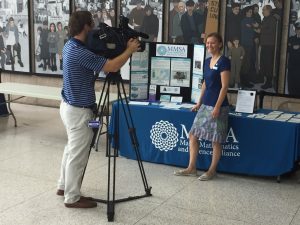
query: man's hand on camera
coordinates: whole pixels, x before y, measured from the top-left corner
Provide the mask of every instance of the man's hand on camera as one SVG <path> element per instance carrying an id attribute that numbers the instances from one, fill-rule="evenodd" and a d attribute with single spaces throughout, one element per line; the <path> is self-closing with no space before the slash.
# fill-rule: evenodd
<path id="1" fill-rule="evenodd" d="M 127 43 L 127 48 L 131 53 L 138 52 L 136 51 L 140 50 L 140 43 L 138 39 L 136 38 L 130 38 Z"/>

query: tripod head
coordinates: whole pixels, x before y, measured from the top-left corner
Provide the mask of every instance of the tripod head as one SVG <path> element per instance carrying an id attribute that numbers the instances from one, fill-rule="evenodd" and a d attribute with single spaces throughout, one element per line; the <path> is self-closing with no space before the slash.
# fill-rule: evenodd
<path id="1" fill-rule="evenodd" d="M 116 72 L 109 72 L 106 77 L 105 80 L 111 82 L 113 84 L 115 84 L 123 81 L 120 71 Z"/>

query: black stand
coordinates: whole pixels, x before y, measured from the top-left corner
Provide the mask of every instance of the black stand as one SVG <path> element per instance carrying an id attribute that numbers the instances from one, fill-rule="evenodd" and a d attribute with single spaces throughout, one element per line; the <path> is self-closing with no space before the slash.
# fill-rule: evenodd
<path id="1" fill-rule="evenodd" d="M 106 78 L 97 108 L 97 111 L 95 115 L 97 121 L 101 121 L 105 113 L 105 112 L 109 112 L 110 102 L 109 98 L 110 88 L 111 83 L 116 84 L 117 86 L 117 103 L 116 118 L 114 126 L 111 133 L 109 130 L 106 134 L 106 157 L 108 157 L 108 181 L 107 200 L 93 199 L 94 201 L 107 204 L 107 215 L 108 221 L 113 221 L 115 212 L 115 204 L 118 203 L 152 196 L 151 191 L 151 187 L 149 187 L 147 181 L 139 150 L 139 146 L 128 102 L 122 78 L 119 72 L 114 73 L 109 73 Z M 118 157 L 119 143 L 119 119 L 120 107 L 121 106 L 124 114 L 128 130 L 132 143 L 133 148 L 135 152 L 138 164 L 144 187 L 145 194 L 138 196 L 130 196 L 126 198 L 120 199 L 115 199 L 116 173 L 116 158 Z M 93 128 L 94 134 L 90 150 L 92 149 L 98 136 L 99 128 Z M 113 151 L 111 146 L 112 141 L 114 146 Z"/>

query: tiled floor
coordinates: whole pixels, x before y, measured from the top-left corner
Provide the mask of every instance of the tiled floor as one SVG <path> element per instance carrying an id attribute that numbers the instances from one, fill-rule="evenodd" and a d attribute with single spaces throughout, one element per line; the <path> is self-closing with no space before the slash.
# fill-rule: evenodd
<path id="1" fill-rule="evenodd" d="M 116 204 L 114 224 L 147 224 L 151 225 L 160 224 L 181 225 L 185 224 L 210 225 L 300 225 L 300 184 L 296 182 L 300 177 L 297 173 L 289 177 L 284 177 L 281 184 L 275 182 L 275 178 L 250 177 L 226 174 L 219 174 L 216 179 L 208 182 L 201 182 L 195 178 L 189 177 L 177 177 L 172 175 L 175 167 L 143 162 L 149 184 L 152 188 L 152 197 Z M 56 186 L 63 149 L 66 142 L 66 135 L 60 119 L 58 109 L 18 104 L 12 105 L 18 121 L 18 127 L 14 128 L 12 118 L 0 117 L 0 225 L 59 225 L 71 225 L 113 224 L 107 222 L 106 205 L 99 203 L 97 208 L 91 209 L 73 209 L 65 208 L 63 204 L 63 198 L 55 195 Z M 107 160 L 104 153 L 104 143 L 102 139 L 99 153 L 92 151 L 82 189 L 83 194 L 97 198 L 106 199 L 107 181 Z M 119 157 L 117 161 L 117 182 L 116 187 L 117 199 L 135 195 L 145 194 L 136 161 L 126 159 Z"/>

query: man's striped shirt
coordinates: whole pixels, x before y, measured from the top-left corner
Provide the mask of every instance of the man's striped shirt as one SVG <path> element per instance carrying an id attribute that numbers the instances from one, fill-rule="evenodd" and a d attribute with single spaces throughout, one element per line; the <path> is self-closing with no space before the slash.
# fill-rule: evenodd
<path id="1" fill-rule="evenodd" d="M 63 83 L 62 96 L 65 102 L 69 103 L 71 105 L 81 107 L 86 107 L 94 104 L 96 100 L 95 96 L 94 83 L 95 77 L 94 72 L 99 73 L 102 69 L 107 60 L 107 59 L 102 56 L 99 56 L 93 53 L 85 47 L 84 43 L 77 39 L 71 38 L 65 45 L 63 49 Z"/>

